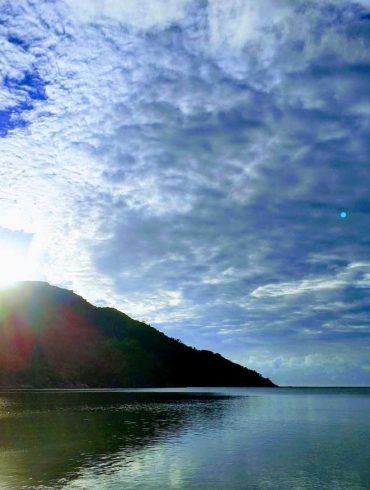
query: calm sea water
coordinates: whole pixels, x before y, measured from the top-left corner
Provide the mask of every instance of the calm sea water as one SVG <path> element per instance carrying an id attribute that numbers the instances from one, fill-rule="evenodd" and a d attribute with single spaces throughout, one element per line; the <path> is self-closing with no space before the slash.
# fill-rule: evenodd
<path id="1" fill-rule="evenodd" d="M 351 489 L 370 489 L 370 389 L 299 389 L 295 388 L 267 389 L 197 389 L 170 390 L 42 391 L 0 392 L 0 489 L 158 489 Z"/>

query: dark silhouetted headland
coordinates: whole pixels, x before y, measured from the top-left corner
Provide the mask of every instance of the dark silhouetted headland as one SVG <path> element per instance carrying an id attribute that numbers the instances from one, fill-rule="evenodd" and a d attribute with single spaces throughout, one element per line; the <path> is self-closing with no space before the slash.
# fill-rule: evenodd
<path id="1" fill-rule="evenodd" d="M 149 325 L 132 319 L 123 313 L 112 308 L 96 307 L 71 291 L 52 286 L 42 282 L 25 282 L 0 293 L 0 387 L 141 387 L 202 386 L 245 386 L 268 387 L 275 386 L 270 380 L 251 370 L 234 363 L 213 352 L 195 349 L 167 336 Z"/>

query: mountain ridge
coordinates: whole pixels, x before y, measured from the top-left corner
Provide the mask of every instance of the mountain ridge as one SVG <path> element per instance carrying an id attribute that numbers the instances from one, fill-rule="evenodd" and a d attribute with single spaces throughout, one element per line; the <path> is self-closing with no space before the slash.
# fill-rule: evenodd
<path id="1" fill-rule="evenodd" d="M 39 281 L 20 282 L 11 288 L 0 292 L 0 387 L 12 386 L 17 387 L 121 387 L 228 386 L 257 386 L 274 387 L 274 383 L 254 371 L 239 365 L 211 351 L 196 349 L 168 336 L 151 326 L 133 319 L 123 312 L 110 307 L 95 306 L 74 292 Z"/>

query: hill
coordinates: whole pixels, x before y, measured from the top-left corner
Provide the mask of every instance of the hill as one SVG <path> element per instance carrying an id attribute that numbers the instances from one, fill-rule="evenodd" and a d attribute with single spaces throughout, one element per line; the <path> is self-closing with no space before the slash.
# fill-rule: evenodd
<path id="1" fill-rule="evenodd" d="M 0 386 L 35 387 L 146 387 L 189 386 L 275 386 L 270 380 L 253 371 L 232 362 L 213 352 L 191 348 L 144 323 L 136 321 L 114 308 L 96 307 L 71 291 L 56 287 L 43 282 L 23 282 L 12 288 L 0 292 Z"/>

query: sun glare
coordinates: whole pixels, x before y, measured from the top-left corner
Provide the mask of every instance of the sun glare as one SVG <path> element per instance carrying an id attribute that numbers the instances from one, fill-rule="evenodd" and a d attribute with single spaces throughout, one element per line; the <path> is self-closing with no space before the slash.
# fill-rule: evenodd
<path id="1" fill-rule="evenodd" d="M 30 265 L 27 252 L 23 247 L 14 246 L 14 244 L 7 244 L 0 241 L 0 287 L 3 288 L 10 286 L 14 283 L 20 281 L 30 279 Z"/>

